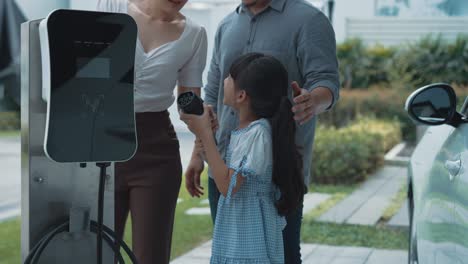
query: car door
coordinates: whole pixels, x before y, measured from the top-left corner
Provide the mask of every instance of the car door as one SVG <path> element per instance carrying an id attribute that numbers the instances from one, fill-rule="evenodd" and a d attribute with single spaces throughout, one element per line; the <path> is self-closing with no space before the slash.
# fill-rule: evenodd
<path id="1" fill-rule="evenodd" d="M 453 182 L 454 180 L 454 188 L 453 199 L 455 212 L 454 213 L 453 233 L 454 233 L 453 241 L 455 249 L 455 258 L 452 263 L 468 263 L 468 125 L 462 125 L 457 130 L 459 141 L 457 142 L 459 148 L 463 148 L 463 151 L 460 153 L 459 158 L 456 162 L 452 164 L 454 172 L 458 168 L 458 173 L 454 175 Z"/>
<path id="2" fill-rule="evenodd" d="M 443 125 L 439 126 L 429 127 L 424 136 L 419 143 L 412 156 L 411 163 L 415 207 L 414 218 L 417 237 L 417 247 L 419 262 L 421 264 L 453 263 L 451 260 L 455 252 L 451 237 L 448 231 L 449 227 L 453 225 L 454 206 L 451 197 L 454 188 L 445 165 L 447 160 L 451 160 L 457 154 L 450 152 L 456 131 L 452 126 Z"/>

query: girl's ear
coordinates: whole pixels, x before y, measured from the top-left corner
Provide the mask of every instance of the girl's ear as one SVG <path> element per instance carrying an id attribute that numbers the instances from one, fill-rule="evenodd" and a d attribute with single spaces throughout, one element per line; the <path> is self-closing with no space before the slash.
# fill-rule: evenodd
<path id="1" fill-rule="evenodd" d="M 236 103 L 242 103 L 246 101 L 247 99 L 247 92 L 246 94 L 245 90 L 241 90 L 237 92 L 236 97 Z"/>

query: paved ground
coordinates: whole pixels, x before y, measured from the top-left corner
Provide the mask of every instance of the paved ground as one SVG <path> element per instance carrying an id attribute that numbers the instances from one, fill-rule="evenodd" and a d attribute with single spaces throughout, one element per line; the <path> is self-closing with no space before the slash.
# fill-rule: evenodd
<path id="1" fill-rule="evenodd" d="M 406 168 L 394 166 L 386 166 L 374 175 L 358 189 L 323 215 L 319 220 L 341 223 L 372 225 L 376 223 L 387 206 L 404 183 L 406 175 Z M 407 255 L 406 251 L 377 250 L 370 248 L 344 247 L 336 247 L 324 245 L 302 244 L 303 264 L 369 264 L 373 263 L 386 264 L 406 263 Z M 21 177 L 20 168 L 20 139 L 16 137 L 0 138 L 0 222 L 18 216 L 20 212 Z M 178 258 L 171 263 L 176 264 L 186 264 L 209 263 L 209 258 L 211 254 L 211 240 L 201 246 Z M 311 193 L 305 197 L 304 206 L 304 212 L 307 213 L 331 197 L 327 194 Z M 188 163 L 193 143 L 193 136 L 185 134 L 180 134 L 182 162 L 185 169 Z M 393 226 L 404 227 L 408 225 L 407 207 L 403 205 L 399 212 L 393 217 L 389 224 Z M 189 209 L 186 214 L 209 214 L 208 201 L 202 201 L 199 207 Z"/>
<path id="2" fill-rule="evenodd" d="M 304 210 L 305 214 L 306 214 L 314 209 L 318 206 L 323 202 L 330 198 L 331 196 L 330 194 L 316 193 L 309 193 L 305 195 L 304 200 Z M 188 215 L 209 215 L 210 213 L 209 203 L 208 200 L 202 200 L 200 203 L 199 207 L 195 207 L 188 209 L 185 213 Z"/>
<path id="3" fill-rule="evenodd" d="M 395 227 L 409 227 L 409 217 L 408 202 L 406 199 L 405 201 L 400 209 L 394 217 L 388 222 L 388 226 Z"/>
<path id="4" fill-rule="evenodd" d="M 377 223 L 387 206 L 406 180 L 406 170 L 404 167 L 392 166 L 386 166 L 374 175 L 358 189 L 319 218 L 320 221 L 366 225 L 373 225 Z M 19 215 L 20 213 L 20 197 L 21 191 L 20 184 L 21 180 L 20 167 L 20 137 L 1 137 L 0 142 L 0 222 Z M 184 132 L 178 132 L 178 136 L 180 140 L 182 164 L 185 169 L 190 158 L 194 138 L 192 134 Z M 314 193 L 306 195 L 304 205 L 304 211 L 307 213 L 329 198 L 330 195 Z M 404 204 L 400 210 L 389 223 L 389 225 L 399 227 L 408 227 L 408 215 L 407 208 Z M 187 211 L 187 214 L 209 214 L 208 204 L 204 203 L 197 208 L 192 208 Z"/>
<path id="5" fill-rule="evenodd" d="M 21 149 L 20 136 L 9 136 L 7 137 L 0 137 L 0 222 L 19 216 L 21 212 L 20 208 L 21 196 L 21 174 L 20 153 Z M 185 132 L 177 132 L 178 136 L 180 140 L 182 164 L 185 170 L 191 156 L 191 151 L 193 148 L 194 137 L 191 133 Z"/>
<path id="6" fill-rule="evenodd" d="M 0 140 L 0 222 L 10 219 L 19 215 L 20 213 L 21 189 L 20 185 L 21 181 L 20 172 L 20 142 L 19 137 L 2 137 Z"/>
<path id="7" fill-rule="evenodd" d="M 393 166 L 385 166 L 374 175 L 370 176 L 369 179 L 350 195 L 344 199 L 320 217 L 319 221 L 341 223 L 364 225 L 375 225 L 379 220 L 386 209 L 400 189 L 406 183 L 407 171 L 405 167 Z M 405 226 L 405 220 L 407 217 L 407 210 L 400 209 L 399 224 Z M 407 227 L 409 222 L 406 222 Z"/>
<path id="8" fill-rule="evenodd" d="M 303 264 L 402 264 L 407 262 L 407 255 L 406 251 L 390 250 L 378 250 L 369 248 L 353 247 L 339 247 L 323 245 L 307 244 L 301 244 L 301 253 L 303 261 Z M 171 262 L 171 264 L 204 264 L 209 263 L 209 259 L 211 255 L 211 240 L 197 248 L 178 258 Z"/>
<path id="9" fill-rule="evenodd" d="M 323 215 L 319 220 L 329 222 L 353 224 L 368 225 L 375 225 L 387 207 L 406 181 L 406 168 L 397 166 L 386 166 L 380 170 L 351 194 Z M 302 244 L 302 258 L 304 264 L 398 264 L 407 262 L 407 252 L 399 250 L 379 250 L 370 248 L 352 247 L 343 247 L 309 244 Z M 211 240 L 184 255 L 174 260 L 171 264 L 194 264 L 209 263 L 209 259 L 211 255 Z M 306 195 L 304 202 L 304 213 L 306 214 L 328 199 L 331 195 L 315 193 L 310 193 Z M 407 227 L 409 223 L 407 206 L 405 201 L 398 213 L 390 220 L 389 225 L 396 227 Z M 187 215 L 196 214 L 209 214 L 209 207 L 204 207 L 202 202 L 199 207 L 187 210 Z"/>

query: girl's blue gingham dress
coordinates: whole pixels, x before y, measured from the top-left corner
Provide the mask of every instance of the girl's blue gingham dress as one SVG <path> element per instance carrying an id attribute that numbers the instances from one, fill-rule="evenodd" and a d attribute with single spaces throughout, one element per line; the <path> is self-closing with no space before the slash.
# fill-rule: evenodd
<path id="1" fill-rule="evenodd" d="M 227 166 L 235 171 L 234 175 L 241 174 L 246 178 L 236 194 L 232 194 L 232 190 L 236 184 L 237 177 L 232 176 L 227 196 L 220 196 L 214 230 L 211 264 L 249 264 L 253 263 L 270 264 L 284 263 L 284 255 L 282 231 L 286 224 L 285 218 L 279 215 L 274 204 L 281 194 L 272 181 L 272 139 L 270 123 L 265 119 L 260 119 L 251 123 L 248 127 L 233 131 L 231 137 L 227 152 L 226 160 Z"/>

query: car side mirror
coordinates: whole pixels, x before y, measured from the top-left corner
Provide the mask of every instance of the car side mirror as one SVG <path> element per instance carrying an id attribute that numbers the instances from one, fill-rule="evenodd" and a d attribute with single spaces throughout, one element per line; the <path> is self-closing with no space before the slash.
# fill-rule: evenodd
<path id="1" fill-rule="evenodd" d="M 436 83 L 421 88 L 412 93 L 407 99 L 405 108 L 410 118 L 419 123 L 430 125 L 437 125 L 448 124 L 456 127 L 460 124 L 467 121 L 456 110 L 456 95 L 452 87 L 447 84 L 440 83 Z"/>

